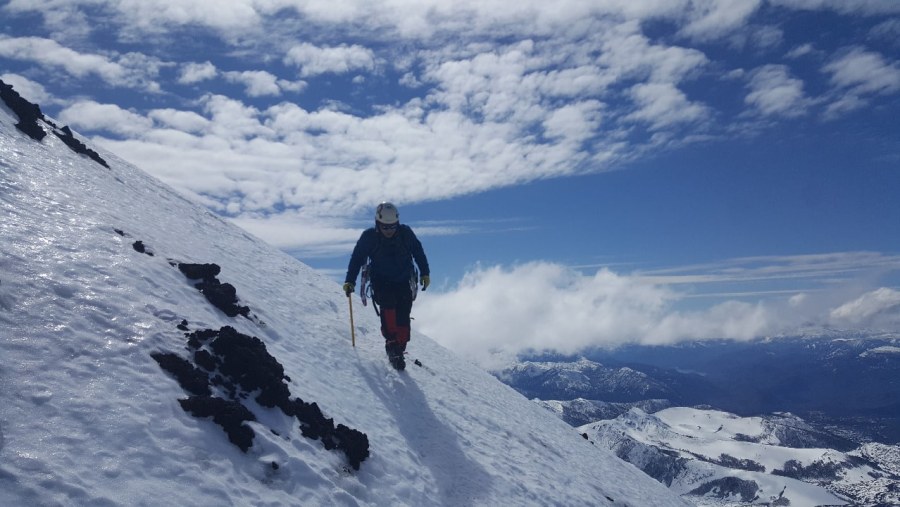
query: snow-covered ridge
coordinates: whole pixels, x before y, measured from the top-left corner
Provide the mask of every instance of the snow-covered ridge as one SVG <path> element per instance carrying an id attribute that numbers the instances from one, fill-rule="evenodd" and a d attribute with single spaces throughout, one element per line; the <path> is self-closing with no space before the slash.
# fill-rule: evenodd
<path id="1" fill-rule="evenodd" d="M 542 398 L 565 400 L 588 396 L 593 399 L 615 402 L 633 399 L 664 398 L 671 392 L 666 386 L 643 373 L 628 367 L 611 367 L 583 358 L 573 362 L 536 362 L 528 361 L 516 364 L 495 373 L 498 379 L 515 387 L 529 397 L 536 397 L 540 394 Z"/>
<path id="2" fill-rule="evenodd" d="M 890 505 L 900 502 L 900 494 L 894 486 L 900 481 L 896 466 L 900 453 L 896 446 L 869 444 L 851 452 L 802 445 L 815 440 L 815 430 L 792 414 L 777 414 L 770 417 L 740 417 L 725 412 L 677 407 L 650 414 L 634 409 L 614 420 L 592 423 L 579 428 L 591 439 L 612 450 L 679 493 L 716 498 L 719 505 L 778 505 L 807 506 L 852 504 L 857 505 Z M 795 436 L 808 430 L 814 433 L 804 438 Z"/>
<path id="3" fill-rule="evenodd" d="M 578 505 L 661 506 L 688 505 L 661 485 L 584 438 L 564 422 L 416 332 L 409 351 L 426 366 L 398 373 L 388 367 L 375 314 L 357 311 L 357 348 L 350 347 L 347 300 L 334 282 L 186 199 L 111 153 L 96 150 L 108 167 L 69 149 L 57 135 L 35 140 L 15 129 L 16 113 L 0 104 L 0 330 L 0 505 Z M 240 424 L 254 431 L 251 444 L 244 453 L 212 419 L 192 417 L 179 402 L 190 395 L 150 355 L 167 352 L 201 366 L 184 333 L 222 329 L 226 326 L 264 343 L 266 351 L 282 365 L 290 395 L 318 405 L 325 417 L 367 435 L 370 455 L 353 471 L 346 455 L 327 449 L 322 439 L 306 438 L 298 420 L 259 401 L 257 391 L 235 390 L 235 400 L 255 418 Z M 228 315 L 213 305 L 177 267 L 177 263 L 214 263 L 255 319 Z M 223 397 L 225 385 L 213 389 Z"/>

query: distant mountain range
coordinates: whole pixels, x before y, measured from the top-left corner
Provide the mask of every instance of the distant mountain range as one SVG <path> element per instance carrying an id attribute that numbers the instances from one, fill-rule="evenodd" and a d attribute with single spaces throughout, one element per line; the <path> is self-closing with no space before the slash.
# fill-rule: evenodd
<path id="1" fill-rule="evenodd" d="M 498 378 L 528 397 L 543 400 L 570 401 L 580 399 L 629 404 L 654 400 L 655 406 L 707 406 L 745 416 L 778 412 L 790 412 L 832 428 L 852 440 L 871 440 L 892 444 L 900 442 L 900 337 L 881 335 L 787 337 L 747 342 L 719 341 L 689 343 L 671 346 L 629 346 L 609 351 L 594 350 L 579 358 L 543 357 L 541 361 L 525 361 L 495 373 Z M 619 415 L 607 405 L 599 402 L 594 410 L 611 415 Z M 583 420 L 574 415 L 569 424 L 583 424 Z"/>
<path id="2" fill-rule="evenodd" d="M 609 351 L 596 350 L 579 357 L 535 357 L 494 373 L 497 377 L 577 428 L 592 442 L 606 447 L 678 493 L 702 506 L 773 505 L 844 505 L 877 506 L 900 505 L 900 340 L 892 335 L 844 335 L 833 333 L 822 336 L 797 336 L 747 342 L 716 341 L 654 347 L 631 346 Z"/>

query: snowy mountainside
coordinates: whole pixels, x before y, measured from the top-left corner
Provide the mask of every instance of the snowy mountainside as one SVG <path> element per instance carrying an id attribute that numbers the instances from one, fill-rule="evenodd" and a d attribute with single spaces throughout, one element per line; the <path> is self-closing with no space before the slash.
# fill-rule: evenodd
<path id="1" fill-rule="evenodd" d="M 579 428 L 593 441 L 608 448 L 680 494 L 699 497 L 698 505 L 708 501 L 718 505 L 776 505 L 807 506 L 848 504 L 861 505 L 893 505 L 900 502 L 899 478 L 895 466 L 900 450 L 897 446 L 875 445 L 869 444 L 851 452 L 842 452 L 829 448 L 793 447 L 793 443 L 810 444 L 818 438 L 816 431 L 794 415 L 780 413 L 770 417 L 740 417 L 726 412 L 676 407 L 649 414 L 636 408 L 614 420 L 596 422 Z M 807 428 L 814 432 L 807 438 L 797 438 Z"/>
<path id="2" fill-rule="evenodd" d="M 866 438 L 886 443 L 900 443 L 900 385 L 895 381 L 900 375 L 900 338 L 894 333 L 829 330 L 811 334 L 774 337 L 743 342 L 723 340 L 684 343 L 666 346 L 627 346 L 614 350 L 594 351 L 588 358 L 612 366 L 628 366 L 664 383 L 677 394 L 672 404 L 686 406 L 707 405 L 730 412 L 746 415 L 792 412 L 811 422 L 831 421 L 849 427 Z"/>
<path id="3" fill-rule="evenodd" d="M 350 347 L 348 304 L 336 283 L 186 199 L 113 154 L 97 148 L 96 157 L 74 150 L 77 135 L 39 117 L 27 130 L 60 131 L 37 140 L 14 126 L 23 121 L 12 107 L 0 104 L 0 348 L 0 505 L 583 505 L 658 506 L 689 505 L 658 483 L 581 436 L 569 425 L 415 331 L 409 352 L 424 364 L 399 374 L 388 366 L 375 314 L 357 309 L 357 347 Z M 273 402 L 251 376 L 251 357 L 280 372 L 266 382 L 280 397 Z M 339 446 L 350 441 L 347 435 L 365 435 L 366 452 L 357 467 Z M 217 264 L 217 274 L 199 282 L 181 269 L 185 264 Z M 189 413 L 184 400 L 218 399 L 227 409 Z M 331 428 L 316 428 L 299 413 L 317 411 Z M 238 343 L 237 356 L 224 353 L 225 335 Z M 164 370 L 154 355 L 168 355 L 175 367 Z M 223 293 L 236 313 L 213 305 Z M 205 399 L 191 390 L 212 392 Z M 234 441 L 249 443 L 244 451 Z"/>
<path id="4" fill-rule="evenodd" d="M 789 412 L 836 437 L 827 447 L 845 450 L 855 447 L 854 442 L 876 441 L 888 444 L 900 443 L 900 370 L 900 337 L 884 333 L 853 333 L 830 330 L 817 335 L 789 336 L 740 342 L 719 340 L 662 346 L 625 346 L 612 350 L 584 351 L 584 357 L 522 362 L 495 373 L 496 377 L 528 397 L 562 405 L 550 408 L 557 412 L 562 408 L 564 418 L 575 426 L 586 423 L 580 416 L 587 412 L 611 419 L 621 414 L 599 403 L 630 404 L 651 412 L 663 407 L 652 408 L 640 404 L 666 402 L 671 406 L 705 406 L 746 416 L 750 415 Z M 580 398 L 595 401 L 597 409 L 572 401 Z"/>
<path id="5" fill-rule="evenodd" d="M 552 412 L 572 426 L 576 427 L 600 420 L 614 419 L 636 407 L 648 413 L 652 413 L 670 407 L 671 403 L 666 400 L 647 400 L 629 403 L 613 403 L 597 400 L 587 400 L 583 398 L 563 401 L 557 400 L 547 400 L 533 399 L 534 402 Z"/>

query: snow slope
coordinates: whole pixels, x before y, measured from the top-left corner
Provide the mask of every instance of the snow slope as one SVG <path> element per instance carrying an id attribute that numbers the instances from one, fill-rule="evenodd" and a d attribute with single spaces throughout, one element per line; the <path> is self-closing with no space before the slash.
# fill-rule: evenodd
<path id="1" fill-rule="evenodd" d="M 71 151 L 53 134 L 37 142 L 15 129 L 16 113 L 0 104 L 0 480 L 0 505 L 597 505 L 670 506 L 687 504 L 651 478 L 580 436 L 573 428 L 474 366 L 459 359 L 424 336 L 413 333 L 409 370 L 401 374 L 388 368 L 376 316 L 370 309 L 356 308 L 356 348 L 350 346 L 347 300 L 334 282 L 191 202 L 112 154 L 98 150 L 110 168 Z M 238 400 L 255 415 L 253 444 L 246 453 L 230 443 L 224 431 L 209 418 L 194 418 L 177 402 L 189 395 L 150 355 L 161 351 L 190 359 L 181 320 L 190 331 L 228 327 L 263 340 L 268 352 L 283 365 L 291 395 L 317 404 L 325 416 L 367 435 L 370 455 L 355 471 L 341 452 L 326 449 L 321 441 L 303 437 L 296 420 L 247 398 Z M 240 304 L 248 306 L 253 318 L 229 317 L 213 306 L 173 264 L 183 262 L 220 264 L 220 280 L 234 285 Z M 132 247 L 141 240 L 145 254 Z M 417 357 L 425 368 L 410 364 Z"/>

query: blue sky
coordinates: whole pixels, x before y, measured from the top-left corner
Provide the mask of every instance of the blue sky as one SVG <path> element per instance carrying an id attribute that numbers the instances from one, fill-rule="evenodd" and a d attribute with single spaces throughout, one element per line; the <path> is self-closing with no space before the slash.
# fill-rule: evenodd
<path id="1" fill-rule="evenodd" d="M 416 304 L 417 327 L 447 345 L 465 351 L 517 351 L 524 347 L 574 350 L 582 346 L 724 337 L 742 339 L 814 326 L 900 330 L 900 128 L 900 2 L 889 0 L 598 0 L 589 2 L 208 0 L 204 1 L 14 0 L 0 3 L 0 74 L 50 115 L 256 235 L 340 280 L 353 244 L 379 201 L 392 199 L 421 237 L 433 267 L 434 287 Z"/>

